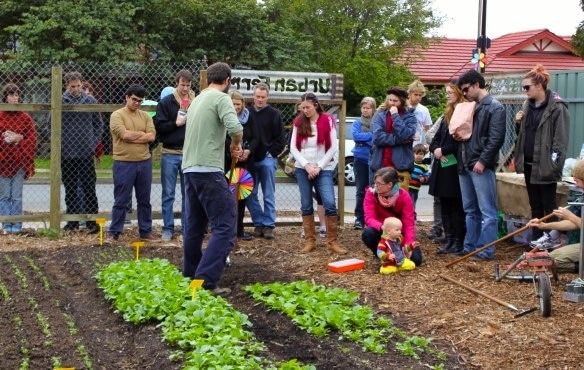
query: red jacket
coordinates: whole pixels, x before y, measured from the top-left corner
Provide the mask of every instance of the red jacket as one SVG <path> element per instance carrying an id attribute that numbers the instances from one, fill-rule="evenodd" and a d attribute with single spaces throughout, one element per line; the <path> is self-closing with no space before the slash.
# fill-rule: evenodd
<path id="1" fill-rule="evenodd" d="M 384 220 L 388 217 L 395 217 L 401 220 L 402 223 L 403 245 L 413 244 L 416 241 L 415 232 L 414 206 L 409 192 L 400 188 L 398 197 L 394 205 L 388 208 L 381 205 L 377 198 L 377 194 L 370 188 L 368 188 L 365 195 L 364 202 L 365 225 L 376 230 L 380 231 Z"/>
<path id="2" fill-rule="evenodd" d="M 0 111 L 0 175 L 7 177 L 11 177 L 15 175 L 21 167 L 25 172 L 25 180 L 34 175 L 34 160 L 37 142 L 37 135 L 34 122 L 31 116 L 25 112 Z M 22 140 L 16 144 L 7 143 L 4 139 L 4 133 L 7 131 L 12 131 L 23 136 Z"/>

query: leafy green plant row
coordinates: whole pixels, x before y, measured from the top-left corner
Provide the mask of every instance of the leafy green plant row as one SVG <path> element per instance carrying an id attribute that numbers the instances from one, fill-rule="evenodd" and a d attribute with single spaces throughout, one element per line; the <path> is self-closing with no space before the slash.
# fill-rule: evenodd
<path id="1" fill-rule="evenodd" d="M 23 256 L 24 260 L 25 259 L 29 265 L 41 279 L 42 280 L 44 289 L 48 292 L 50 289 L 50 284 L 47 278 L 42 270 L 38 266 L 31 257 L 27 256 Z"/>
<path id="2" fill-rule="evenodd" d="M 325 336 L 334 330 L 341 333 L 341 339 L 345 338 L 360 344 L 363 349 L 378 354 L 386 353 L 388 340 L 394 337 L 405 341 L 396 343 L 396 348 L 404 354 L 419 359 L 418 353 L 429 349 L 430 339 L 415 337 L 408 337 L 404 331 L 395 327 L 390 319 L 375 315 L 371 308 L 357 303 L 358 294 L 338 288 L 331 288 L 321 285 L 316 285 L 306 281 L 298 281 L 290 283 L 282 283 L 278 282 L 267 284 L 255 283 L 244 288 L 252 297 L 256 301 L 265 305 L 270 309 L 279 311 L 290 317 L 296 325 L 310 333 L 319 336 Z M 444 354 L 436 353 L 440 359 L 444 359 Z"/>
<path id="3" fill-rule="evenodd" d="M 4 283 L 1 279 L 1 276 L 0 279 L 0 294 L 5 302 L 9 302 L 11 299 L 8 289 Z"/>
<path id="4" fill-rule="evenodd" d="M 22 357 L 21 365 L 19 369 L 24 370 L 29 369 L 30 363 L 30 352 L 28 348 L 28 343 L 26 337 L 22 336 L 20 343 L 20 350 Z M 16 331 L 21 335 L 24 334 L 24 331 L 22 323 L 22 319 L 18 316 L 17 316 L 12 319 L 16 327 Z"/>
<path id="5" fill-rule="evenodd" d="M 193 301 L 189 287 L 190 280 L 183 277 L 177 269 L 166 260 L 160 259 L 141 259 L 129 261 L 112 263 L 97 273 L 98 286 L 104 291 L 106 298 L 113 301 L 116 312 L 121 313 L 126 320 L 137 324 L 158 321 L 165 341 L 181 349 L 172 355 L 172 359 L 182 359 L 185 369 L 219 368 L 226 369 L 274 369 L 278 366 L 258 355 L 267 348 L 256 340 L 252 332 L 245 329 L 252 326 L 246 315 L 235 310 L 223 299 L 215 296 L 202 289 L 198 290 Z M 281 369 L 313 369 L 313 367 L 299 365 L 295 359 L 279 365 Z"/>

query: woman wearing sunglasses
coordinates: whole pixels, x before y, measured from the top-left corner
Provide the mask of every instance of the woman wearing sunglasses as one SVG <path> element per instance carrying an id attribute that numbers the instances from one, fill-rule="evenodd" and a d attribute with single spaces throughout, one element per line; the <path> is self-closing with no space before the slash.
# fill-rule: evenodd
<path id="1" fill-rule="evenodd" d="M 551 213 L 557 208 L 556 197 L 557 182 L 561 180 L 568 142 L 570 116 L 567 105 L 558 94 L 548 89 L 550 75 L 542 65 L 537 65 L 523 77 L 523 89 L 528 97 L 522 108 L 516 115 L 516 122 L 520 126 L 514 153 L 517 173 L 523 173 L 531 209 L 532 218 L 540 218 Z M 533 228 L 533 241 L 530 246 L 545 249 L 554 247 L 559 241 L 559 234 L 557 240 L 537 228 Z"/>

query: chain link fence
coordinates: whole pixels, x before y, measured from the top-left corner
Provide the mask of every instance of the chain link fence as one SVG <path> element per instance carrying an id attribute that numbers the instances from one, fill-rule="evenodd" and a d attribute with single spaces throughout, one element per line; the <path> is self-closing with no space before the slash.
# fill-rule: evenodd
<path id="1" fill-rule="evenodd" d="M 97 215 L 109 219 L 113 201 L 111 142 L 109 123 L 110 113 L 124 105 L 126 89 L 132 84 L 142 84 L 146 89 L 148 102 L 141 108 L 153 114 L 162 89 L 174 85 L 175 74 L 182 69 L 188 69 L 194 74 L 193 89 L 198 94 L 201 88 L 199 73 L 207 67 L 206 61 L 187 63 L 67 63 L 60 66 L 60 75 L 56 79 L 52 63 L 9 61 L 0 61 L 0 88 L 12 82 L 19 90 L 19 104 L 3 101 L 0 107 L 0 136 L 0 167 L 8 170 L 0 175 L 12 179 L 14 170 L 21 168 L 25 179 L 22 196 L 22 210 L 13 204 L 9 194 L 1 193 L 7 188 L 0 185 L 0 222 L 6 223 L 15 222 L 50 221 L 60 226 L 63 221 L 93 220 Z M 300 200 L 296 183 L 280 168 L 277 174 L 277 221 L 279 225 L 300 222 Z M 500 98 L 507 112 L 507 135 L 500 153 L 500 171 L 505 171 L 510 164 L 517 133 L 514 118 L 522 103 L 520 98 Z M 160 148 L 153 149 L 153 181 L 151 197 L 153 219 L 161 221 Z M 59 81 L 69 72 L 78 72 L 93 98 L 80 101 L 67 96 L 65 83 Z M 31 116 L 37 141 L 25 150 L 19 150 L 31 142 L 13 143 L 12 131 L 21 124 L 22 111 Z M 269 103 L 280 111 L 287 130 L 297 113 L 296 102 L 272 99 Z M 337 191 L 340 214 L 351 213 L 354 207 L 355 189 L 338 186 Z M 346 110 L 337 103 L 323 103 L 324 109 L 340 118 Z M 51 124 L 51 109 L 56 110 L 62 103 L 60 131 Z M 34 159 L 35 174 L 29 177 L 26 171 L 32 169 L 22 164 L 27 154 Z M 181 193 L 177 186 L 174 208 L 177 219 L 180 218 Z M 61 168 L 55 166 L 53 152 L 58 150 Z M 347 126 L 339 125 L 339 137 L 344 139 Z M 340 141 L 340 153 L 344 153 L 344 142 Z M 129 214 L 129 218 L 135 219 L 135 214 Z"/>
<path id="2" fill-rule="evenodd" d="M 207 67 L 206 61 L 187 63 L 67 63 L 60 66 L 60 76 L 55 76 L 52 63 L 9 61 L 0 61 L 0 88 L 12 82 L 19 90 L 19 104 L 3 101 L 0 110 L 3 118 L 14 117 L 4 121 L 0 127 L 0 136 L 19 123 L 15 121 L 17 116 L 27 115 L 32 118 L 36 141 L 30 149 L 31 169 L 34 162 L 34 174 L 24 183 L 22 197 L 22 209 L 11 210 L 0 204 L 0 222 L 8 224 L 12 222 L 50 222 L 51 227 L 61 227 L 64 221 L 86 221 L 95 219 L 96 215 L 109 219 L 113 203 L 113 190 L 111 148 L 109 121 L 111 113 L 125 104 L 125 92 L 131 84 L 141 84 L 147 89 L 146 102 L 141 108 L 154 114 L 156 104 L 164 87 L 175 86 L 175 74 L 182 69 L 189 69 L 193 74 L 193 89 L 198 94 L 201 88 L 199 73 Z M 277 221 L 279 225 L 300 222 L 300 200 L 295 180 L 285 175 L 281 167 L 277 174 Z M 154 220 L 161 220 L 160 147 L 153 147 L 153 179 L 151 199 Z M 287 130 L 297 113 L 295 102 L 274 100 L 269 103 L 281 111 Z M 79 73 L 83 88 L 91 97 L 86 95 L 74 96 L 67 92 L 65 76 L 72 72 Z M 0 165 L 12 169 L 21 168 L 23 164 L 14 156 L 0 154 Z M 176 218 L 180 219 L 181 192 L 178 185 L 174 207 Z M 60 126 L 51 122 L 51 108 L 55 112 L 62 103 Z M 327 110 L 339 115 L 339 106 L 326 105 Z M 55 157 L 60 159 L 60 168 L 53 163 Z M 135 219 L 135 213 L 129 212 L 128 219 Z M 0 203 L 5 199 L 0 193 Z M 9 152 L 0 147 L 1 153 Z M 16 146 L 5 141 L 4 146 L 11 145 Z"/>

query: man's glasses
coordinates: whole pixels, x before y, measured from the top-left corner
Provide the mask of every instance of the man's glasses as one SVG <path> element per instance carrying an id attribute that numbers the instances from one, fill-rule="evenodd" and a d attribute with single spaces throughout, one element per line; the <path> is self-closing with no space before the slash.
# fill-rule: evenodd
<path id="1" fill-rule="evenodd" d="M 529 91 L 530 87 L 534 85 L 532 84 L 530 85 L 523 85 L 522 87 L 524 91 Z"/>
<path id="2" fill-rule="evenodd" d="M 144 100 L 145 99 L 140 99 L 132 96 L 131 99 L 132 101 L 137 103 L 142 104 L 142 103 Z"/>
<path id="3" fill-rule="evenodd" d="M 464 95 L 465 94 L 469 91 L 470 86 L 467 86 L 463 88 L 462 87 L 461 91 Z"/>

